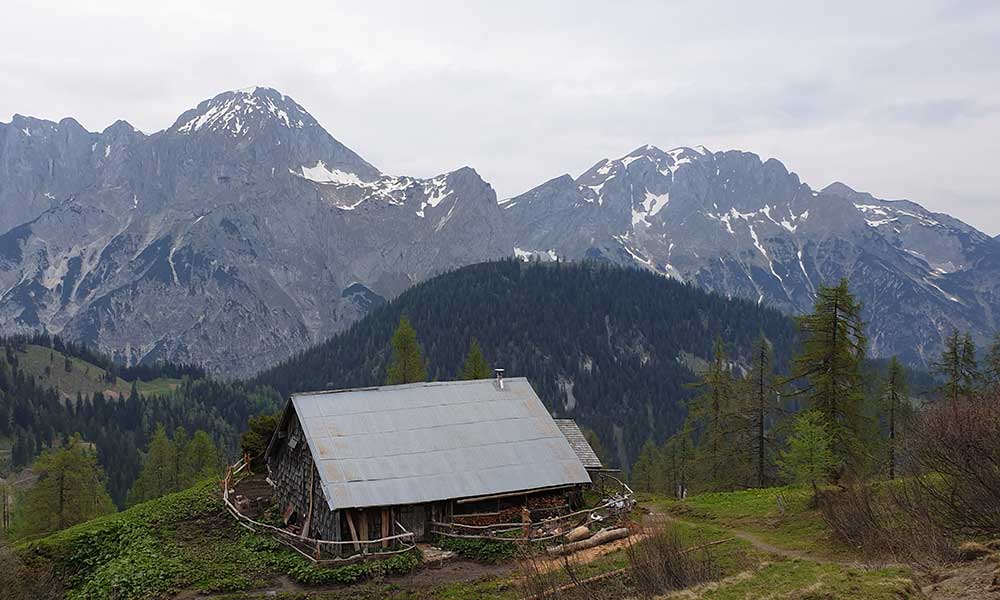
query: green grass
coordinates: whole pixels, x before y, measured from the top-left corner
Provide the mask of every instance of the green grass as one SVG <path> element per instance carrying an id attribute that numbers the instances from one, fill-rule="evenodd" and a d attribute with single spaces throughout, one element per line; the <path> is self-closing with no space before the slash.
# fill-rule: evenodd
<path id="1" fill-rule="evenodd" d="M 819 511 L 809 506 L 812 492 L 806 487 L 784 487 L 704 494 L 690 497 L 683 501 L 660 499 L 653 502 L 654 506 L 680 519 L 746 531 L 766 543 L 795 551 L 803 552 L 826 558 L 840 558 L 849 556 L 851 551 L 837 544 L 827 528 Z M 779 509 L 779 496 L 783 499 L 785 510 L 783 516 Z"/>
<path id="2" fill-rule="evenodd" d="M 81 359 L 67 356 L 56 350 L 36 345 L 27 345 L 23 352 L 17 352 L 18 362 L 25 371 L 35 376 L 39 383 L 57 388 L 67 399 L 75 399 L 78 393 L 88 396 L 98 392 L 112 396 L 129 395 L 132 383 L 117 377 L 115 383 L 105 382 L 106 370 Z M 137 388 L 144 395 L 164 394 L 175 389 L 181 380 L 177 379 L 160 378 L 149 382 L 138 381 Z M 67 357 L 71 366 L 70 371 L 65 370 Z"/>
<path id="3" fill-rule="evenodd" d="M 267 536 L 258 535 L 241 528 L 222 510 L 214 482 L 206 482 L 188 490 L 135 506 L 129 510 L 90 521 L 39 540 L 19 545 L 18 551 L 26 562 L 46 561 L 53 564 L 65 582 L 70 600 L 115 598 L 126 599 L 161 597 L 182 589 L 191 589 L 203 592 L 228 592 L 257 588 L 283 574 L 305 585 L 324 585 L 355 582 L 370 576 L 409 571 L 420 561 L 414 555 L 397 555 L 379 562 L 358 563 L 336 568 L 319 568 Z"/>

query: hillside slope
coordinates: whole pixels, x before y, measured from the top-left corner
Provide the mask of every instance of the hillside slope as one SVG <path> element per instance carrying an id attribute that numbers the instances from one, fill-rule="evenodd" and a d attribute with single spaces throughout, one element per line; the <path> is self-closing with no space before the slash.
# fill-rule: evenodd
<path id="1" fill-rule="evenodd" d="M 507 260 L 469 266 L 434 278 L 407 291 L 388 304 L 377 309 L 343 333 L 259 375 L 256 380 L 282 392 L 365 386 L 384 383 L 391 336 L 402 313 L 410 318 L 424 348 L 431 379 L 455 379 L 472 338 L 477 338 L 492 366 L 504 368 L 509 376 L 527 376 L 553 415 L 571 417 L 596 431 L 619 465 L 629 464 L 646 438 L 664 439 L 681 424 L 694 375 L 690 366 L 710 357 L 715 336 L 724 338 L 736 362 L 745 362 L 752 344 L 763 331 L 775 345 L 780 368 L 797 343 L 793 321 L 778 312 L 747 301 L 727 299 L 645 271 L 588 263 L 529 263 Z"/>
<path id="2" fill-rule="evenodd" d="M 59 446 L 76 432 L 96 448 L 99 463 L 105 473 L 108 490 L 117 505 L 124 505 L 126 495 L 141 468 L 143 454 L 158 424 L 172 431 L 181 426 L 190 434 L 204 429 L 227 455 L 235 454 L 239 437 L 251 415 L 275 411 L 281 403 L 273 391 L 248 387 L 239 382 L 224 382 L 210 379 L 197 367 L 165 363 L 135 368 L 121 368 L 108 357 L 49 336 L 28 337 L 0 338 L 0 476 L 13 475 L 12 482 L 32 477 L 25 470 L 43 450 Z"/>

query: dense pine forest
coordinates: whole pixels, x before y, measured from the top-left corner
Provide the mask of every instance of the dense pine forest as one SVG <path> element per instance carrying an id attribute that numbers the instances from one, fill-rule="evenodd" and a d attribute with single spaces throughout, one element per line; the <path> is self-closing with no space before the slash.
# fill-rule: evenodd
<path id="1" fill-rule="evenodd" d="M 117 366 L 109 359 L 85 348 L 45 335 L 39 336 L 4 338 L 0 343 L 0 475 L 28 466 L 44 449 L 64 446 L 76 432 L 96 449 L 98 463 L 106 472 L 108 492 L 116 505 L 123 506 L 129 491 L 141 469 L 144 454 L 158 426 L 173 431 L 179 427 L 192 433 L 199 430 L 209 433 L 217 445 L 229 455 L 234 454 L 249 417 L 278 407 L 281 401 L 274 393 L 238 382 L 224 382 L 205 378 L 203 371 L 197 367 L 167 364 L 145 365 L 130 369 Z M 96 391 L 85 393 L 78 388 L 95 386 Z M 69 380 L 74 390 L 63 387 L 71 375 L 77 377 Z M 42 364 L 27 364 L 28 360 L 37 357 Z M 57 387 L 48 380 L 57 380 L 63 385 Z M 149 382 L 171 382 L 161 386 Z"/>
<path id="2" fill-rule="evenodd" d="M 724 339 L 733 363 L 749 366 L 754 343 L 762 333 L 774 344 L 777 370 L 785 369 L 798 341 L 794 321 L 777 311 L 741 300 L 730 300 L 645 271 L 585 263 L 531 263 L 509 260 L 475 265 L 447 273 L 412 288 L 393 301 L 377 309 L 347 331 L 259 375 L 255 381 L 286 394 L 293 391 L 385 384 L 391 337 L 402 315 L 409 316 L 425 355 L 429 380 L 457 379 L 472 340 L 476 338 L 490 366 L 505 369 L 507 376 L 526 376 L 554 415 L 572 417 L 597 433 L 615 465 L 626 466 L 636 457 L 645 439 L 664 440 L 682 425 L 696 373 L 712 355 L 714 339 Z"/>

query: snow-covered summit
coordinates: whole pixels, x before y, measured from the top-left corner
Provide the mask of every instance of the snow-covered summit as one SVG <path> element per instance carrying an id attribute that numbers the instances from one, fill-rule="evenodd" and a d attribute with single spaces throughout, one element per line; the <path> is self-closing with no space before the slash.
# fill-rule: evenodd
<path id="1" fill-rule="evenodd" d="M 236 136 L 248 136 L 271 122 L 288 129 L 300 129 L 317 125 L 315 119 L 290 97 L 272 88 L 260 87 L 250 87 L 238 90 L 225 92 L 201 103 L 197 107 L 182 114 L 170 130 L 177 133 L 190 134 L 202 131 L 221 131 Z"/>

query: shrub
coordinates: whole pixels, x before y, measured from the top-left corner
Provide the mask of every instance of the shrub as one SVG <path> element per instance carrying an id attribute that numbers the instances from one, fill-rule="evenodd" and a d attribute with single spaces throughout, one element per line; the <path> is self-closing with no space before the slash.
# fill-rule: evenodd
<path id="1" fill-rule="evenodd" d="M 817 499 L 823 518 L 833 533 L 841 542 L 860 550 L 870 562 L 904 562 L 925 565 L 953 557 L 953 545 L 951 537 L 935 522 L 924 506 L 917 502 L 899 486 L 880 489 L 870 484 L 853 484 L 834 490 L 824 491 Z"/>
<path id="2" fill-rule="evenodd" d="M 639 542 L 627 545 L 628 573 L 636 592 L 642 597 L 649 598 L 671 591 L 685 588 L 716 579 L 720 576 L 720 571 L 707 547 L 698 552 L 687 548 L 676 531 L 665 527 L 648 528 L 646 537 Z"/>
<path id="3" fill-rule="evenodd" d="M 437 541 L 438 546 L 443 549 L 452 551 L 464 557 L 481 562 L 498 563 L 509 561 L 517 557 L 519 553 L 519 549 L 517 543 L 489 540 L 457 538 L 442 536 Z"/>
<path id="4" fill-rule="evenodd" d="M 908 491 L 916 503 L 925 506 L 937 524 L 952 532 L 976 535 L 997 535 L 1000 531 L 1000 391 L 989 395 L 968 398 L 929 409 L 922 416 L 910 440 L 907 455 L 911 477 Z"/>

